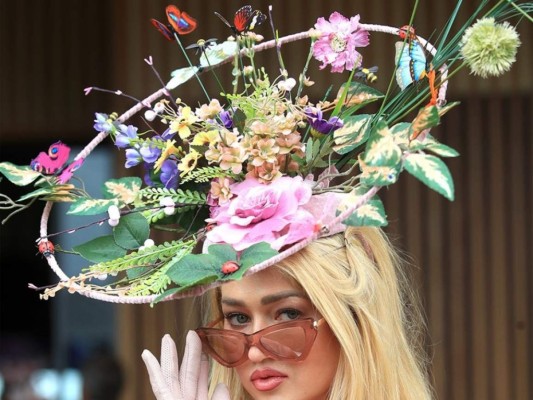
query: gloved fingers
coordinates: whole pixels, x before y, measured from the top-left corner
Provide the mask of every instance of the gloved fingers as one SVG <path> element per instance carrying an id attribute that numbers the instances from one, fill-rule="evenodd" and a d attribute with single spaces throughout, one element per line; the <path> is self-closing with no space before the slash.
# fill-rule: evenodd
<path id="1" fill-rule="evenodd" d="M 157 400 L 171 400 L 172 397 L 162 372 L 159 363 L 153 354 L 147 350 L 142 351 L 142 358 L 146 366 L 148 373 L 150 382 L 155 396 Z"/>
<path id="2" fill-rule="evenodd" d="M 209 361 L 207 355 L 201 352 L 200 367 L 199 375 L 198 379 L 197 400 L 208 400 L 209 378 Z"/>
<path id="3" fill-rule="evenodd" d="M 185 399 L 196 399 L 200 373 L 201 351 L 202 347 L 201 340 L 195 331 L 189 331 L 186 340 L 186 345 L 182 362 L 180 369 L 180 381 L 183 393 Z"/>
<path id="4" fill-rule="evenodd" d="M 229 391 L 226 385 L 222 383 L 219 383 L 216 387 L 211 400 L 231 400 Z"/>
<path id="5" fill-rule="evenodd" d="M 179 361 L 176 346 L 174 341 L 169 334 L 165 334 L 162 339 L 161 348 L 161 370 L 166 384 L 169 388 L 171 393 L 181 393 L 179 370 Z"/>

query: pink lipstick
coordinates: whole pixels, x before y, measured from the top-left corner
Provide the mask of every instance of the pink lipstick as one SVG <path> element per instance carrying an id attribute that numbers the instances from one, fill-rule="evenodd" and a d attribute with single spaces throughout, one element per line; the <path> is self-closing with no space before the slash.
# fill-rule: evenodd
<path id="1" fill-rule="evenodd" d="M 287 375 L 276 370 L 267 368 L 267 369 L 256 370 L 251 376 L 250 379 L 255 388 L 260 391 L 269 391 L 274 389 L 278 387 L 287 377 Z"/>

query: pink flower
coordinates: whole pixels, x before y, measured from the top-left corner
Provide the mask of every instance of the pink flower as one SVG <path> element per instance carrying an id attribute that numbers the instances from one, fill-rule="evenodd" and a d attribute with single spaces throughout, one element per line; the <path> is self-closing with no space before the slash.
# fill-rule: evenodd
<path id="1" fill-rule="evenodd" d="M 313 55 L 317 60 L 322 62 L 319 69 L 324 69 L 326 65 L 331 64 L 331 72 L 343 72 L 345 68 L 350 71 L 361 66 L 362 59 L 362 55 L 356 51 L 356 47 L 366 47 L 369 43 L 369 34 L 367 30 L 361 28 L 359 22 L 360 16 L 358 15 L 348 19 L 336 11 L 330 15 L 329 22 L 322 17 L 318 19 L 315 28 L 320 31 L 321 37 L 313 44 Z"/>
<path id="2" fill-rule="evenodd" d="M 255 178 L 248 178 L 231 186 L 231 191 L 235 196 L 228 202 L 221 205 L 207 222 L 214 223 L 215 227 L 207 233 L 207 240 L 213 243 L 224 243 L 232 245 L 236 250 L 240 251 L 260 242 L 268 242 L 274 249 L 278 250 L 284 246 L 297 242 L 314 233 L 315 219 L 311 213 L 303 208 L 311 200 L 312 188 L 299 177 L 290 178 L 285 176 L 275 180 L 269 184 L 263 184 Z"/>

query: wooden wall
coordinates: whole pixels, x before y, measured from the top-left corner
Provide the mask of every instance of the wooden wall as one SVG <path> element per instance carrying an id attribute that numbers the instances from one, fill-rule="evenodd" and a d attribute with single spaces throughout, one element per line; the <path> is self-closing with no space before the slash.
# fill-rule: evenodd
<path id="1" fill-rule="evenodd" d="M 532 120 L 532 28 L 521 27 L 522 43 L 516 66 L 502 78 L 486 80 L 473 79 L 464 71 L 451 84 L 448 98 L 462 101 L 463 105 L 449 113 L 433 134 L 462 153 L 461 157 L 448 162 L 456 183 L 456 201 L 450 203 L 407 175 L 383 195 L 391 222 L 388 230 L 418 266 L 414 271 L 425 304 L 429 327 L 435 384 L 440 400 L 531 399 L 533 395 L 533 345 L 531 338 L 533 273 L 532 268 L 533 227 Z M 160 84 L 143 59 L 152 54 L 158 70 L 165 79 L 173 69 L 184 65 L 176 45 L 167 41 L 148 23 L 151 16 L 164 21 L 164 0 L 79 0 L 75 2 L 63 0 L 7 0 L 0 3 L 0 41 L 2 52 L 0 67 L 0 145 L 23 145 L 26 140 L 46 143 L 59 138 L 84 144 L 92 137 L 93 112 L 124 111 L 132 102 L 109 94 L 95 93 L 85 97 L 82 89 L 92 85 L 125 92 L 140 98 L 157 89 Z M 158 355 L 161 335 L 168 331 L 181 341 L 187 327 L 194 327 L 198 320 L 187 311 L 189 303 L 178 302 L 152 307 L 145 306 L 119 306 L 120 328 L 117 334 L 121 357 L 127 369 L 128 383 L 124 400 L 151 398 L 147 377 L 140 356 L 142 349 L 148 348 Z M 327 16 L 335 9 L 347 15 L 360 13 L 362 22 L 401 26 L 409 20 L 412 2 L 377 0 L 363 2 L 292 0 L 288 2 L 273 1 L 275 22 L 282 35 L 308 29 L 318 16 Z M 227 16 L 244 2 L 203 0 L 177 4 L 201 21 L 200 29 L 184 40 L 188 45 L 199 38 L 224 37 L 230 32 L 211 12 L 216 10 Z M 435 1 L 422 0 L 415 21 L 418 33 L 426 37 L 435 36 L 455 5 L 455 0 Z M 372 45 L 363 51 L 366 65 L 379 65 L 381 89 L 392 66 L 394 38 L 372 33 Z M 201 91 L 192 81 L 176 94 L 186 99 L 201 100 Z M 286 64 L 300 66 L 305 55 L 292 45 L 284 55 Z M 268 1 L 249 1 L 266 12 Z M 472 10 L 478 1 L 465 1 L 464 9 Z M 261 32 L 269 39 L 271 29 L 265 26 Z M 317 82 L 318 88 L 330 82 Z"/>

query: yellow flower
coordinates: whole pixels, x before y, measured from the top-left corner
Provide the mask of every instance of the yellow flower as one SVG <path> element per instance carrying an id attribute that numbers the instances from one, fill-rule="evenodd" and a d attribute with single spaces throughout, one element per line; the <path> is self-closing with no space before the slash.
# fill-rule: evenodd
<path id="1" fill-rule="evenodd" d="M 196 115 L 192 112 L 191 108 L 187 106 L 182 108 L 179 116 L 175 120 L 171 122 L 170 127 L 170 132 L 172 133 L 177 132 L 181 139 L 187 139 L 191 134 L 190 126 L 199 120 Z"/>
<path id="2" fill-rule="evenodd" d="M 189 153 L 184 157 L 183 157 L 178 165 L 178 169 L 183 172 L 182 176 L 185 175 L 190 172 L 196 167 L 198 159 L 202 156 L 202 155 L 194 150 L 193 150 Z"/>
<path id="3" fill-rule="evenodd" d="M 220 141 L 220 138 L 218 130 L 213 130 L 206 132 L 204 131 L 200 132 L 194 136 L 193 141 L 192 140 L 191 145 L 202 146 L 209 146 L 209 145 L 217 142 Z"/>
<path id="4" fill-rule="evenodd" d="M 175 142 L 175 140 L 169 140 L 166 142 L 166 146 L 165 148 L 162 152 L 160 157 L 158 159 L 154 165 L 154 171 L 157 172 L 159 171 L 164 161 L 174 154 L 179 154 L 179 153 L 181 149 L 174 146 Z"/>

